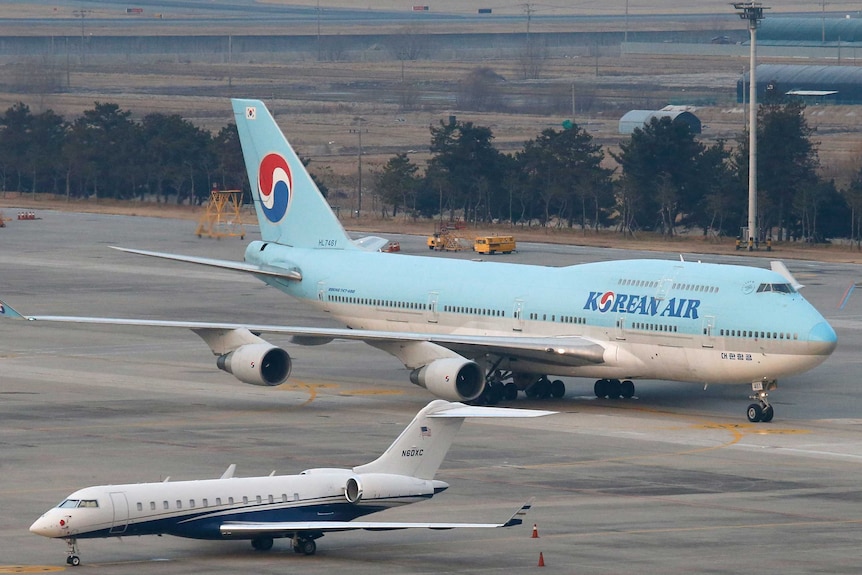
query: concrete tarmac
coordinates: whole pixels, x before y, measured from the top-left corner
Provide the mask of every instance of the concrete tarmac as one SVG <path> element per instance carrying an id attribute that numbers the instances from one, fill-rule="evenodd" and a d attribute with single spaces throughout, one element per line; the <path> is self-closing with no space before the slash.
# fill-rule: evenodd
<path id="1" fill-rule="evenodd" d="M 452 487 L 430 501 L 385 513 L 392 520 L 501 521 L 530 496 L 537 498 L 524 526 L 497 530 L 358 532 L 330 534 L 319 541 L 316 556 L 299 556 L 282 540 L 268 553 L 255 552 L 247 542 L 204 542 L 163 536 L 81 541 L 82 571 L 120 574 L 277 573 L 515 573 L 536 568 L 541 552 L 548 573 L 858 573 L 862 531 L 862 410 L 858 379 L 862 298 L 852 299 L 843 312 L 836 309 L 845 289 L 862 275 L 859 265 L 786 261 L 805 287 L 804 293 L 837 329 L 840 345 L 828 362 L 806 374 L 784 380 L 772 395 L 777 414 L 772 424 L 749 424 L 745 418 L 748 388 L 640 381 L 633 400 L 597 400 L 589 380 L 567 379 L 567 396 L 559 401 L 518 400 L 517 406 L 559 410 L 559 414 L 534 420 L 465 422 L 438 476 Z M 65 570 L 65 543 L 29 534 L 28 527 L 41 513 L 78 488 L 99 484 L 217 477 L 233 462 L 239 476 L 297 472 L 310 467 L 348 467 L 374 459 L 432 396 L 409 383 L 407 372 L 396 359 L 361 343 L 337 342 L 318 347 L 287 346 L 295 362 L 292 379 L 276 389 L 248 386 L 217 370 L 207 347 L 186 330 L 56 325 L 3 321 L 0 332 L 0 573 Z M 116 216 L 39 212 L 40 221 L 13 221 L 0 231 L 0 297 L 25 313 L 111 316 L 335 326 L 327 316 L 310 310 L 250 277 L 116 252 L 111 245 L 241 260 L 246 241 L 197 239 L 193 222 Z M 675 255 L 524 243 L 507 261 L 565 265 L 594 260 Z M 439 257 L 470 257 L 474 254 L 429 254 L 421 237 L 397 237 L 404 251 Z M 685 258 L 768 266 L 764 260 L 685 254 Z M 540 537 L 530 537 L 535 522 Z"/>

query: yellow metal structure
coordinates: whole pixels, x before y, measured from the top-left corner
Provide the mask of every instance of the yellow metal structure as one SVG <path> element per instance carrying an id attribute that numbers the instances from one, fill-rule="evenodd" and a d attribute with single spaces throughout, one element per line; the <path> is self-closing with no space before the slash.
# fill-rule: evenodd
<path id="1" fill-rule="evenodd" d="M 244 240 L 245 232 L 241 214 L 241 204 L 242 192 L 238 190 L 230 190 L 222 191 L 213 189 L 205 212 L 199 221 L 195 234 L 199 237 L 207 236 L 216 238 L 229 237 L 238 237 Z"/>

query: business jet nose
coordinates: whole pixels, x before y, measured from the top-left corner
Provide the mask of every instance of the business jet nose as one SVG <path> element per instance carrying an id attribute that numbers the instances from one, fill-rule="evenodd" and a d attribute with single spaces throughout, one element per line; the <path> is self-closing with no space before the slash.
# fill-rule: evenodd
<path id="1" fill-rule="evenodd" d="M 54 538 L 62 536 L 65 532 L 65 528 L 68 522 L 63 518 L 56 517 L 49 513 L 46 513 L 34 522 L 29 528 L 30 532 L 45 537 Z"/>
<path id="2" fill-rule="evenodd" d="M 810 331 L 808 335 L 808 346 L 809 350 L 812 355 L 819 355 L 828 356 L 833 352 L 837 345 L 837 335 L 831 325 L 828 322 L 824 321 L 815 325 Z"/>

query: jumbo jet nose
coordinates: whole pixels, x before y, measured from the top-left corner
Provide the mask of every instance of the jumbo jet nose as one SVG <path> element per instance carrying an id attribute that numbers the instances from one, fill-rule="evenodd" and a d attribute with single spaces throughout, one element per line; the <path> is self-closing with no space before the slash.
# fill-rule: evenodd
<path id="1" fill-rule="evenodd" d="M 825 321 L 815 324 L 808 334 L 808 347 L 811 354 L 816 355 L 828 356 L 833 352 L 837 345 L 837 335 L 831 325 L 828 322 Z"/>

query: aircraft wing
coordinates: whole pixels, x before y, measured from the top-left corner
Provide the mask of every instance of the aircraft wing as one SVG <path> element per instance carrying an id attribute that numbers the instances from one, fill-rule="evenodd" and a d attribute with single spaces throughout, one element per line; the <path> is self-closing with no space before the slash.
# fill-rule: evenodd
<path id="1" fill-rule="evenodd" d="M 424 528 L 436 530 L 445 530 L 459 528 L 502 528 L 523 524 L 523 518 L 532 506 L 532 497 L 514 513 L 506 522 L 498 523 L 401 522 L 341 521 L 268 522 L 226 522 L 220 526 L 220 531 L 223 536 L 238 536 L 243 537 L 266 534 L 282 536 L 302 532 L 314 532 L 318 533 L 361 529 L 372 531 L 380 531 L 419 528 Z"/>
<path id="2" fill-rule="evenodd" d="M 404 332 L 339 328 L 319 328 L 257 324 L 224 323 L 101 317 L 35 315 L 31 316 L 23 315 L 0 299 L 0 317 L 38 321 L 87 324 L 177 328 L 186 328 L 194 331 L 206 339 L 206 332 L 215 333 L 243 329 L 256 333 L 269 333 L 293 336 L 295 343 L 307 345 L 325 343 L 334 339 L 357 340 L 372 344 L 427 341 L 466 355 L 474 357 L 485 353 L 540 360 L 567 366 L 575 366 L 604 363 L 605 346 L 595 341 L 581 336 L 527 337 L 504 335 L 478 335 L 436 334 L 421 332 Z"/>

